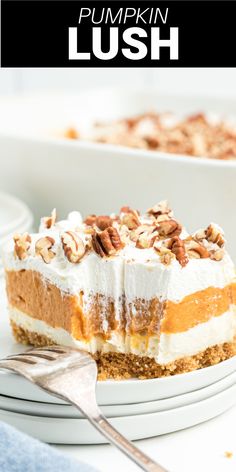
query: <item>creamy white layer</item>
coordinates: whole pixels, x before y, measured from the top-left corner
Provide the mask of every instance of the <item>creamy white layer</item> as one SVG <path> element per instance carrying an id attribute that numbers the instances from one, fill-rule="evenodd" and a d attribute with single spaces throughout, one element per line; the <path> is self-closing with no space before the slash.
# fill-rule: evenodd
<path id="1" fill-rule="evenodd" d="M 58 344 L 72 346 L 85 350 L 93 354 L 99 351 L 104 353 L 109 352 L 119 352 L 127 354 L 132 353 L 141 356 L 146 356 L 154 358 L 157 363 L 164 365 L 187 356 L 192 356 L 214 345 L 232 341 L 236 333 L 236 310 L 234 305 L 230 310 L 219 316 L 213 318 L 190 329 L 183 333 L 167 335 L 168 334 L 162 334 L 159 342 L 156 336 L 150 337 L 149 342 L 140 336 L 123 336 L 113 333 L 112 337 L 106 342 L 102 341 L 98 336 L 93 338 L 89 343 L 78 341 L 74 338 L 66 331 L 60 328 L 53 328 L 44 322 L 33 318 L 13 307 L 9 307 L 10 319 L 17 325 L 28 331 L 37 333 L 48 337 L 54 342 Z"/>
<path id="2" fill-rule="evenodd" d="M 72 229 L 66 220 L 67 225 L 63 222 L 56 229 L 32 235 L 32 249 L 37 239 L 49 234 L 55 239 L 55 244 L 52 249 L 57 256 L 47 265 L 40 256 L 36 256 L 33 249 L 28 257 L 22 261 L 14 257 L 13 242 L 9 247 L 4 256 L 5 268 L 9 270 L 33 270 L 39 272 L 45 280 L 49 281 L 66 293 L 76 294 L 82 290 L 86 294 L 99 293 L 113 298 L 118 308 L 121 298 L 125 295 L 127 304 L 138 298 L 149 300 L 156 297 L 162 300 L 168 299 L 174 302 L 179 302 L 186 296 L 197 291 L 203 290 L 210 286 L 221 288 L 231 283 L 235 276 L 235 270 L 230 257 L 226 253 L 221 261 L 214 261 L 209 258 L 205 259 L 191 259 L 183 269 L 177 260 L 173 260 L 169 267 L 162 264 L 157 253 L 154 249 L 141 249 L 128 245 L 114 257 L 102 258 L 93 252 L 88 253 L 79 264 L 70 263 L 64 254 L 60 240 L 61 233 L 66 229 Z M 81 237 L 86 238 L 81 228 Z"/>

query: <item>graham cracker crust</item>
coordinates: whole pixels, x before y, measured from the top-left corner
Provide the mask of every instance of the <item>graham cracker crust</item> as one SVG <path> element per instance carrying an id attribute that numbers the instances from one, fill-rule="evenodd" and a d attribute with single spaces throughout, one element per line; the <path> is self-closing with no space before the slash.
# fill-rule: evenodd
<path id="1" fill-rule="evenodd" d="M 119 380 L 133 378 L 147 379 L 164 377 L 188 372 L 217 364 L 222 361 L 226 360 L 236 355 L 236 336 L 232 343 L 226 343 L 207 348 L 206 350 L 196 355 L 177 360 L 166 365 L 157 364 L 154 359 L 147 357 L 142 357 L 132 354 L 113 353 L 101 354 L 98 353 L 94 356 L 98 366 L 98 380 L 105 380 L 112 379 Z M 47 346 L 55 344 L 50 338 L 24 329 L 11 321 L 12 330 L 15 338 L 19 343 L 32 345 L 38 347 Z"/>

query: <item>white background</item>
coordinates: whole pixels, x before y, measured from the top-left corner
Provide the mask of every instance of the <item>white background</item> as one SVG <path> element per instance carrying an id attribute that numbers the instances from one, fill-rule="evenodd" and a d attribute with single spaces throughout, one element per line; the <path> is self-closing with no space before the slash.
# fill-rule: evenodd
<path id="1" fill-rule="evenodd" d="M 122 86 L 135 84 L 137 86 L 155 87 L 164 92 L 179 93 L 186 93 L 214 95 L 227 95 L 236 96 L 236 68 L 226 69 L 198 69 L 194 68 L 158 69 L 142 69 L 138 68 L 130 69 L 117 69 L 107 68 L 89 69 L 0 69 L 0 94 L 4 95 L 15 94 L 23 94 L 30 92 L 62 89 L 66 91 L 73 91 L 88 87 Z"/>

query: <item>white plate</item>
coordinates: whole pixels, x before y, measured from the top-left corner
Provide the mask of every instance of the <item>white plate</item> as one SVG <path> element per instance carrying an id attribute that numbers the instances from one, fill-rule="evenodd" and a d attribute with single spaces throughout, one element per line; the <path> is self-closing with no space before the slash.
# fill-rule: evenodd
<path id="1" fill-rule="evenodd" d="M 229 375 L 236 370 L 236 356 L 217 365 L 192 372 L 158 379 L 144 380 L 136 380 L 108 381 L 98 382 L 97 387 L 97 397 L 99 405 L 114 405 L 136 403 L 154 401 L 187 393 L 197 390 L 210 385 Z M 0 371 L 0 394 L 6 396 L 15 397 L 17 391 L 17 397 L 26 400 L 59 404 L 65 402 L 48 394 L 25 379 L 15 374 L 8 371 Z M 0 358 L 3 358 L 11 354 L 25 351 L 26 347 L 15 342 L 11 334 L 6 308 L 6 298 L 2 287 L 2 297 L 0 291 L 0 308 L 1 312 L 0 325 Z"/>
<path id="2" fill-rule="evenodd" d="M 218 393 L 222 392 L 236 383 L 236 371 L 234 373 L 219 381 L 209 386 L 196 391 L 170 398 L 150 402 L 118 405 L 104 405 L 101 408 L 106 417 L 117 417 L 145 414 L 168 410 L 181 407 L 204 400 Z M 68 418 L 83 418 L 83 415 L 74 407 L 70 405 L 61 405 L 49 403 L 42 403 L 31 401 L 27 401 L 15 398 L 0 395 L 0 409 L 24 414 L 42 416 Z"/>
<path id="3" fill-rule="evenodd" d="M 171 410 L 148 414 L 110 418 L 111 423 L 122 433 L 131 440 L 143 439 L 180 430 L 200 423 L 208 420 L 222 413 L 233 406 L 236 401 L 236 384 L 226 390 L 206 400 Z M 45 442 L 61 444 L 89 444 L 104 443 L 107 441 L 84 419 L 48 418 L 48 417 L 25 415 L 4 410 L 0 410 L 0 419 L 22 431 Z"/>

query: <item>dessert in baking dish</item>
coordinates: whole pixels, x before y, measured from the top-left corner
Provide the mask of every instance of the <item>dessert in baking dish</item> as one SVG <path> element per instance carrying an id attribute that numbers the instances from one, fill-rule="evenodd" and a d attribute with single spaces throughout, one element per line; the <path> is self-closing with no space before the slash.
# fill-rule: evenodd
<path id="1" fill-rule="evenodd" d="M 215 158 L 224 160 L 236 158 L 236 128 L 225 121 L 215 120 L 210 120 L 206 114 L 200 113 L 179 119 L 175 115 L 164 113 L 146 113 L 135 117 L 112 121 L 110 124 L 100 123 L 95 124 L 90 131 L 85 133 L 69 127 L 64 136 L 71 139 L 85 139 L 108 144 L 120 145 L 154 151 L 201 157 Z"/>
<path id="2" fill-rule="evenodd" d="M 214 364 L 233 356 L 236 352 L 236 283 L 234 266 L 226 251 L 223 232 L 217 225 L 211 224 L 205 229 L 190 235 L 174 217 L 166 202 L 160 202 L 143 215 L 128 207 L 122 207 L 118 215 L 104 216 L 89 215 L 83 222 L 78 212 L 71 212 L 66 220 L 57 222 L 55 209 L 49 218 L 42 218 L 39 233 L 16 235 L 5 255 L 6 277 L 10 319 L 15 338 L 20 342 L 41 346 L 53 343 L 76 346 L 92 353 L 98 362 L 100 379 L 134 377 L 151 378 L 189 371 Z"/>

